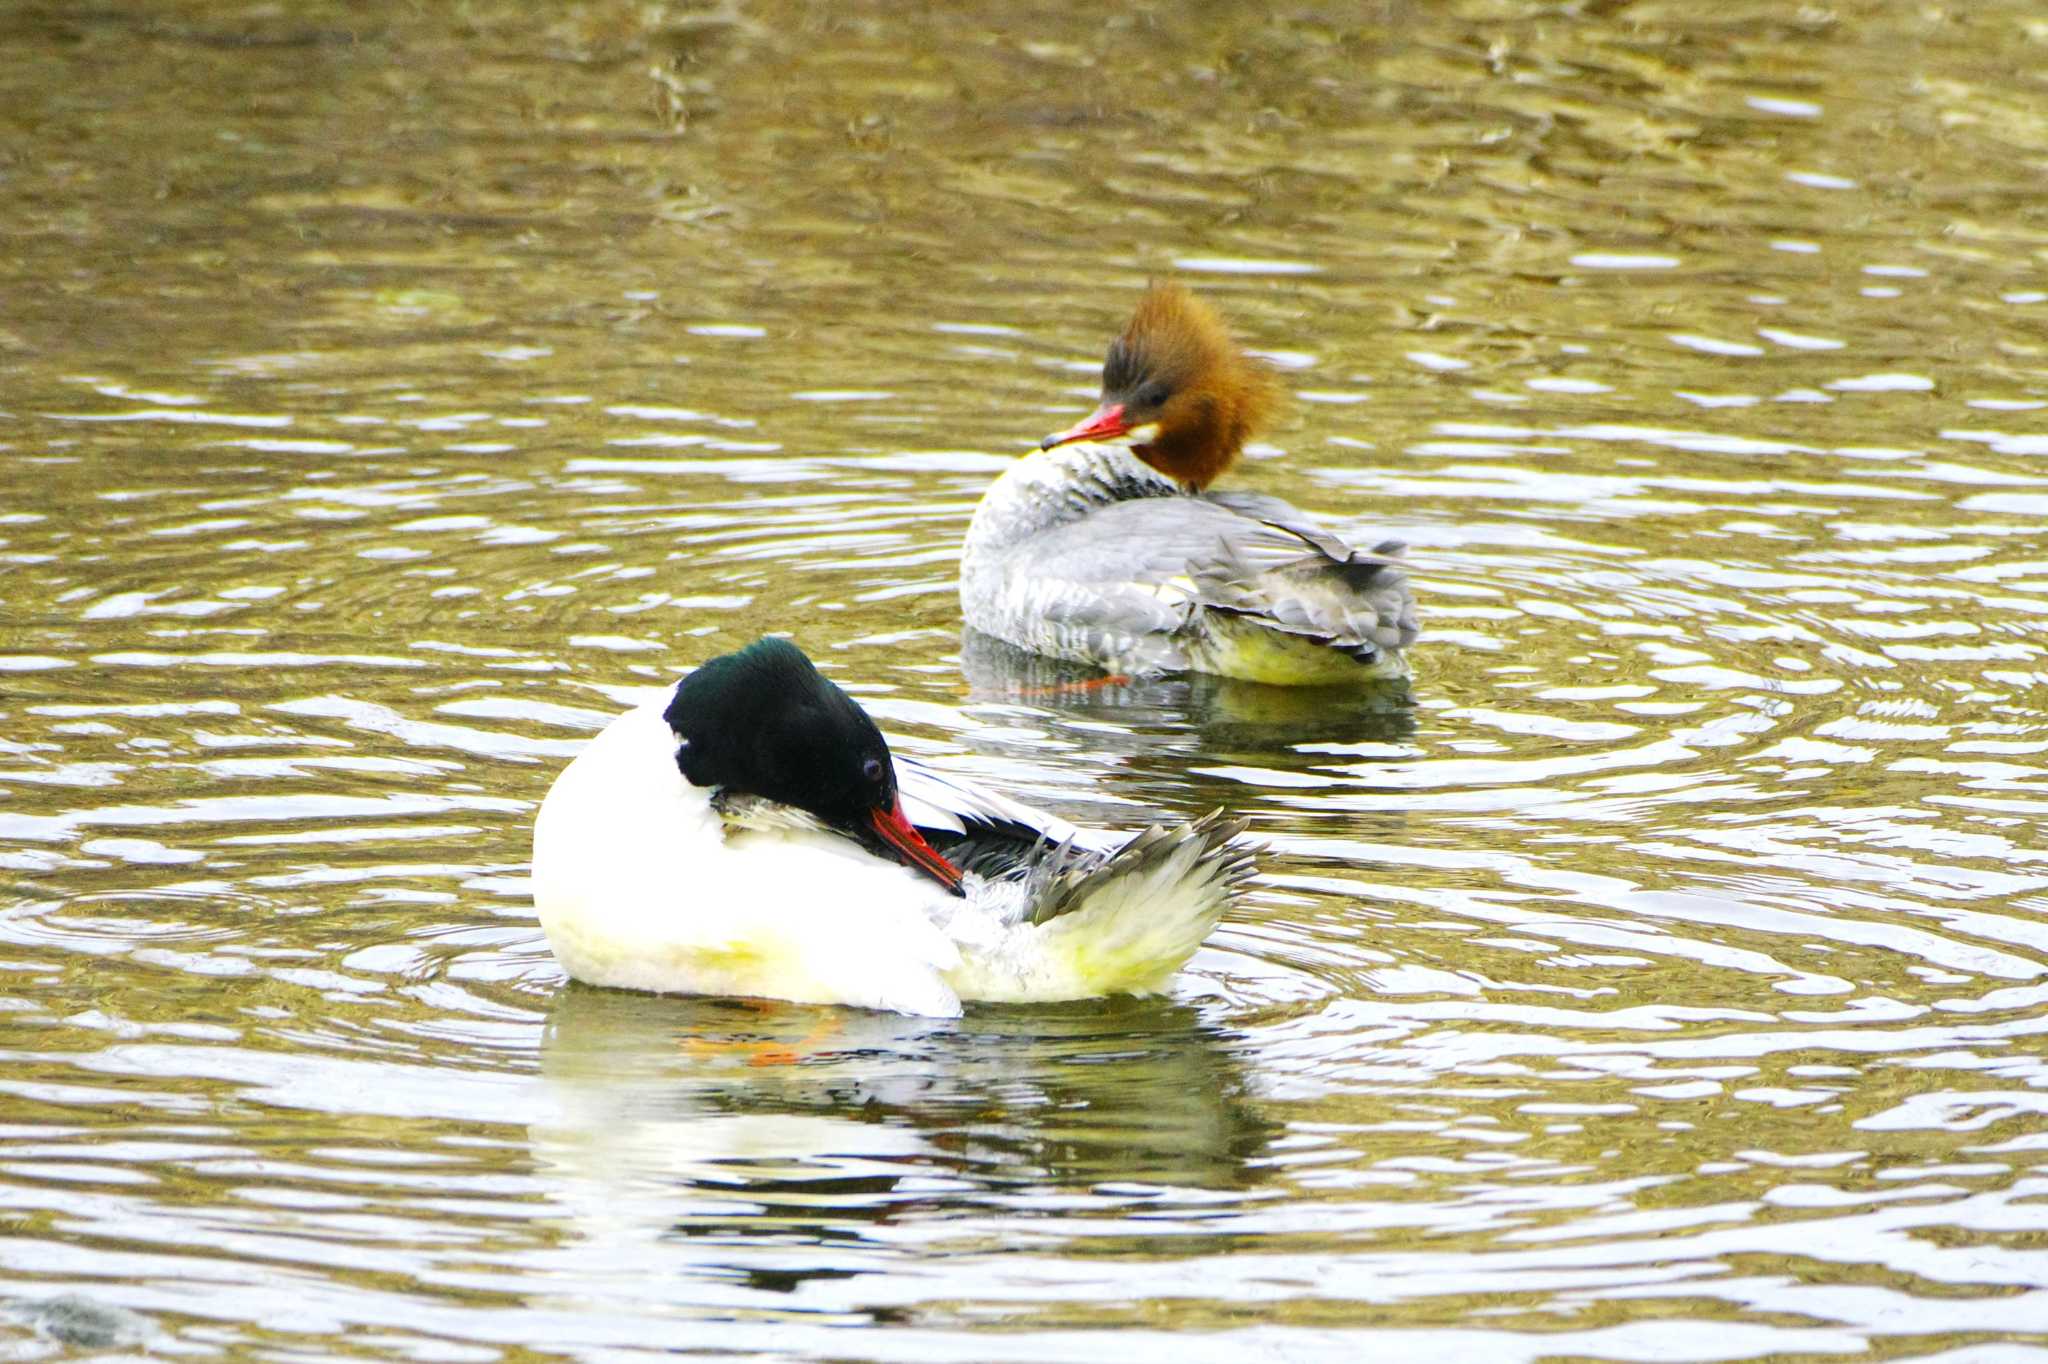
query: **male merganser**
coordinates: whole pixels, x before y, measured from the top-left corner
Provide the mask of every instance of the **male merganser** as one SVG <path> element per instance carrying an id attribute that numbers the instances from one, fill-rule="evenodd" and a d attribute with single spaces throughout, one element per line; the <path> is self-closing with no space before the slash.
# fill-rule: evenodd
<path id="1" fill-rule="evenodd" d="M 1133 837 L 1083 831 L 1057 817 L 895 756 L 865 712 L 786 640 L 767 638 L 701 666 L 659 699 L 616 718 L 557 777 L 536 818 L 532 867 L 534 903 L 552 950 L 571 976 L 595 984 L 661 992 L 751 996 L 957 1017 L 962 1001 L 1035 1002 L 1158 992 L 1213 927 L 1252 868 L 1249 855 L 1229 843 L 1245 826 L 1216 812 L 1171 829 L 1154 826 Z"/>
<path id="2" fill-rule="evenodd" d="M 966 533 L 960 597 L 970 627 L 1035 652 L 1128 674 L 1195 671 L 1266 683 L 1309 685 L 1375 680 L 1405 672 L 1400 652 L 1419 632 L 1397 540 L 1355 551 L 1306 514 L 1273 497 L 1209 490 L 1272 411 L 1277 396 L 1271 374 L 1236 347 L 1214 313 L 1179 284 L 1162 283 L 1148 289 L 1123 333 L 1108 348 L 1098 409 L 1006 470 L 984 496 Z"/>

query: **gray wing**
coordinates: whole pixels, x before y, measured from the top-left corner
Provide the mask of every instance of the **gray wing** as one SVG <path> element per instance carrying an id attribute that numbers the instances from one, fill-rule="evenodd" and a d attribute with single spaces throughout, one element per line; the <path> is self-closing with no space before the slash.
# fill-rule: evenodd
<path id="1" fill-rule="evenodd" d="M 1039 534 L 1026 544 L 1032 576 L 1072 584 L 1074 589 L 1049 606 L 1049 613 L 1088 618 L 1136 633 L 1171 631 L 1184 625 L 1197 598 L 1188 579 L 1191 566 L 1214 560 L 1225 546 L 1235 546 L 1238 557 L 1259 568 L 1277 567 L 1302 556 L 1302 545 L 1265 532 L 1263 524 L 1200 497 L 1178 496 L 1111 503 L 1076 521 Z"/>
<path id="2" fill-rule="evenodd" d="M 1215 543 L 1216 526 L 1200 533 L 1169 512 L 1163 516 L 1152 508 L 1193 506 L 1192 498 L 1174 497 L 1107 504 L 1078 519 L 1042 531 L 1016 545 L 981 574 L 982 590 L 993 599 L 986 619 L 969 621 L 1034 650 L 1128 673 L 1178 672 L 1191 666 L 1184 649 L 1184 632 L 1200 607 L 1190 584 L 1180 581 L 1187 556 Z"/>
<path id="3" fill-rule="evenodd" d="M 1040 609 L 1061 623 L 1136 634 L 1177 632 L 1201 609 L 1250 618 L 1262 626 L 1336 647 L 1369 662 L 1383 650 L 1403 648 L 1417 636 L 1418 626 L 1397 540 L 1383 542 L 1370 551 L 1355 550 L 1299 511 L 1274 497 L 1233 492 L 1195 496 L 1157 497 L 1111 504 L 1031 541 L 1033 575 L 1073 583 L 1072 592 L 1048 591 Z"/>
<path id="4" fill-rule="evenodd" d="M 1251 619 L 1263 627 L 1333 647 L 1365 663 L 1375 663 L 1383 653 L 1405 648 L 1420 634 L 1407 572 L 1397 559 L 1404 547 L 1399 541 L 1383 541 L 1369 551 L 1357 550 L 1318 526 L 1267 520 L 1256 533 L 1230 540 L 1213 559 L 1192 566 L 1207 609 Z M 1274 554 L 1293 555 L 1278 567 L 1268 567 Z M 1247 542 L 1258 545 L 1258 558 L 1241 551 Z"/>

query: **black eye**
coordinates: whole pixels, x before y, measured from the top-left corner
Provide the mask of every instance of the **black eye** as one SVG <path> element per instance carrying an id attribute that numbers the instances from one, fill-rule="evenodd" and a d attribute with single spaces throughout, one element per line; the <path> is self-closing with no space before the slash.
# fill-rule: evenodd
<path id="1" fill-rule="evenodd" d="M 1172 390 L 1164 384 L 1155 382 L 1147 385 L 1136 395 L 1135 405 L 1146 408 L 1161 407 L 1172 397 Z"/>
<path id="2" fill-rule="evenodd" d="M 870 757 L 863 762 L 861 770 L 863 778 L 871 784 L 880 785 L 884 781 L 885 773 L 885 765 L 880 759 Z"/>

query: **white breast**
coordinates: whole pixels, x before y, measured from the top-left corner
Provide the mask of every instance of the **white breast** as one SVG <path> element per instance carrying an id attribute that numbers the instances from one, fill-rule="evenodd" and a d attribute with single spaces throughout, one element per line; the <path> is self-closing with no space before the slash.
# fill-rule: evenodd
<path id="1" fill-rule="evenodd" d="M 657 702 L 619 716 L 565 769 L 547 795 L 535 824 L 533 887 L 536 910 L 551 947 L 570 975 L 593 984 L 667 992 L 749 996 L 856 1005 L 943 1016 L 958 1015 L 960 1002 L 941 974 L 959 964 L 956 947 L 933 924 L 927 910 L 944 892 L 921 874 L 869 855 L 846 839 L 787 831 L 726 833 L 707 792 L 686 782 L 673 761 L 675 743 Z"/>

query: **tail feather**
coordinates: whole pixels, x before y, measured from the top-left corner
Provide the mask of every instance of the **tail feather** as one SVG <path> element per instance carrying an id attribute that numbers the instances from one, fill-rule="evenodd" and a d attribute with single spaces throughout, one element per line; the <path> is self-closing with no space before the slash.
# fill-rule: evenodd
<path id="1" fill-rule="evenodd" d="M 1067 971 L 1084 993 L 1149 993 L 1162 988 L 1205 939 L 1254 870 L 1250 851 L 1230 841 L 1244 832 L 1247 823 L 1217 810 L 1178 828 L 1149 827 L 1094 869 L 1064 873 L 1040 900 L 1034 919 L 1047 938 L 1050 955 L 1066 964 Z"/>
<path id="2" fill-rule="evenodd" d="M 947 975 L 962 998 L 995 1002 L 1037 1002 L 1078 999 L 1118 993 L 1147 994 L 1161 990 L 1213 928 L 1254 870 L 1251 848 L 1232 842 L 1247 826 L 1218 810 L 1175 828 L 1152 826 L 1109 855 L 1072 856 L 1054 851 L 1039 861 L 1040 874 L 1027 876 L 1031 906 L 993 942 L 962 945 L 962 964 Z"/>
<path id="3" fill-rule="evenodd" d="M 1246 832 L 1247 820 L 1226 818 L 1220 808 L 1171 830 L 1159 825 L 1152 825 L 1101 861 L 1064 867 L 1037 895 L 1030 915 L 1033 924 L 1042 924 L 1084 908 L 1112 882 L 1128 877 L 1151 874 L 1179 854 L 1186 867 L 1175 869 L 1191 880 L 1216 881 L 1226 893 L 1252 874 L 1253 862 L 1249 853 L 1229 846 L 1231 840 Z M 1062 844 L 1058 852 L 1065 854 L 1068 845 Z"/>

